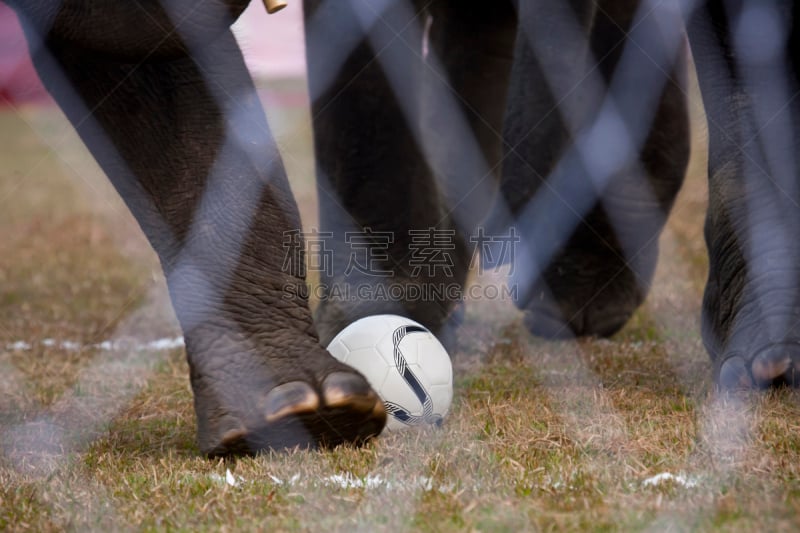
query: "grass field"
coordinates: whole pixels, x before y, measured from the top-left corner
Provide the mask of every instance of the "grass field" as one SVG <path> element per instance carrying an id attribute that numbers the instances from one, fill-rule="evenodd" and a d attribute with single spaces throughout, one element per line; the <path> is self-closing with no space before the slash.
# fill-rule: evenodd
<path id="1" fill-rule="evenodd" d="M 800 414 L 799 393 L 784 390 L 725 399 L 715 397 L 698 327 L 706 263 L 701 230 L 706 201 L 703 128 L 694 132 L 694 154 L 686 186 L 661 241 L 662 258 L 649 299 L 626 328 L 611 339 L 545 343 L 526 334 L 509 302 L 470 301 L 454 359 L 456 384 L 453 412 L 440 430 L 387 435 L 360 449 L 272 454 L 226 462 L 201 458 L 195 443 L 195 427 L 184 350 L 144 345 L 150 341 L 179 335 L 156 259 L 130 215 L 56 108 L 4 109 L 0 118 L 0 530 L 393 530 L 612 530 L 797 530 L 800 526 Z M 308 116 L 301 106 L 268 106 L 307 226 L 313 226 L 315 214 Z M 270 85 L 267 95 L 297 92 L 296 83 Z"/>

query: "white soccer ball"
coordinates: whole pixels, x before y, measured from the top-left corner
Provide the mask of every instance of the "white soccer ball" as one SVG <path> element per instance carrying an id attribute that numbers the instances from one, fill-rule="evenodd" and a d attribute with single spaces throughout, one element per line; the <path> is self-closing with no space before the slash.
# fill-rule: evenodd
<path id="1" fill-rule="evenodd" d="M 419 425 L 434 424 L 439 426 L 449 409 L 453 396 L 452 367 L 448 353 L 432 333 L 415 321 L 396 315 L 374 315 L 357 320 L 341 331 L 329 344 L 328 350 L 334 357 L 361 372 L 384 402 L 388 416 L 386 430 L 397 430 Z"/>

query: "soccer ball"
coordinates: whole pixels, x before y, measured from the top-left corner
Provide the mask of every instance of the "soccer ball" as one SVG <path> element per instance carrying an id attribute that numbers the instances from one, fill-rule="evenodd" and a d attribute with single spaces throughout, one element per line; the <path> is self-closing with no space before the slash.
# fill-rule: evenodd
<path id="1" fill-rule="evenodd" d="M 384 402 L 388 416 L 386 428 L 391 431 L 413 426 L 431 424 L 440 425 L 450 406 L 453 392 L 452 379 L 452 367 L 448 353 L 432 333 L 415 321 L 396 315 L 374 315 L 357 320 L 340 332 L 329 344 L 328 350 L 334 357 L 361 372 Z"/>

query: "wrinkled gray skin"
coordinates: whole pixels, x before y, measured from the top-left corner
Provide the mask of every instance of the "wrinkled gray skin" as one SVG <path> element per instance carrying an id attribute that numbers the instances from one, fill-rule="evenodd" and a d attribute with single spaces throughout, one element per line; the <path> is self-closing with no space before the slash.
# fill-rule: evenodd
<path id="1" fill-rule="evenodd" d="M 532 332 L 548 337 L 614 334 L 644 299 L 657 261 L 657 239 L 682 181 L 690 150 L 684 85 L 687 52 L 683 40 L 668 39 L 670 32 L 682 32 L 680 19 L 633 24 L 638 0 L 523 2 L 391 2 L 364 34 L 375 11 L 364 2 L 306 0 L 307 45 L 322 231 L 334 231 L 334 271 L 320 280 L 328 286 L 380 282 L 344 273 L 350 250 L 343 233 L 367 228 L 395 233 L 382 268 L 393 271 L 392 284 L 464 283 L 474 244 L 467 238 L 480 226 L 500 234 L 512 227 L 521 235 L 524 253 L 517 255 L 513 281 L 520 289 L 517 302 Z M 344 303 L 324 298 L 313 321 L 305 295 L 302 256 L 291 256 L 285 264 L 284 234 L 300 227 L 299 215 L 251 80 L 229 27 L 248 2 L 244 0 L 106 2 L 99 0 L 15 1 L 41 78 L 128 205 L 161 260 L 174 308 L 185 334 L 202 452 L 211 455 L 253 452 L 268 448 L 360 442 L 379 432 L 386 420 L 382 404 L 361 375 L 337 362 L 321 347 L 353 319 L 380 312 L 404 313 L 448 339 L 461 318 L 456 301 Z M 796 215 L 798 194 L 795 167 L 782 169 L 788 198 L 778 195 L 775 181 L 754 171 L 751 158 L 770 169 L 762 122 L 754 110 L 763 95 L 743 81 L 720 2 L 708 2 L 690 18 L 689 33 L 709 117 L 711 202 L 706 230 L 712 264 L 703 313 L 704 337 L 722 386 L 754 387 L 792 380 L 799 345 L 790 327 L 800 311 L 795 291 L 798 279 L 797 238 L 765 243 L 758 251 L 775 257 L 754 276 L 748 266 L 749 228 L 775 223 L 797 235 L 784 213 Z M 586 133 L 601 123 L 607 96 L 612 95 L 623 127 L 640 139 L 618 154 L 611 170 L 599 173 L 589 157 L 570 157 Z M 408 230 L 431 228 L 456 231 L 453 272 L 411 273 Z M 638 59 L 636 75 L 611 84 L 624 49 Z M 627 30 L 648 36 L 643 46 L 623 46 Z M 791 129 L 775 149 L 794 152 L 797 140 Z M 786 84 L 795 90 L 797 65 L 793 57 Z M 423 23 L 430 16 L 433 23 L 423 51 Z M 784 109 L 792 126 L 799 103 Z M 655 79 L 655 91 L 640 90 Z M 460 128 L 451 111 L 465 118 Z M 749 208 L 753 197 L 762 209 Z"/>

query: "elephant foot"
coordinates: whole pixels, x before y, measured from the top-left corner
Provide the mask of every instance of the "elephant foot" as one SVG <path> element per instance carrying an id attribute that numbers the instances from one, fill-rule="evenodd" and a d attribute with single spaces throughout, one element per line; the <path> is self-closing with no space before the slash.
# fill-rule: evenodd
<path id="1" fill-rule="evenodd" d="M 734 353 L 724 357 L 719 365 L 717 381 L 721 389 L 728 391 L 762 389 L 783 385 L 794 387 L 800 387 L 800 339 L 772 344 L 754 352 L 748 357 L 739 353 Z"/>
<path id="2" fill-rule="evenodd" d="M 580 308 L 576 305 L 570 306 L 561 306 L 551 298 L 544 298 L 540 300 L 529 304 L 524 310 L 523 323 L 531 333 L 537 336 L 549 339 L 565 339 L 584 336 L 609 337 L 621 329 L 630 318 L 636 306 L 625 306 L 615 307 L 613 302 L 600 302 L 596 305 L 589 304 Z"/>
<path id="3" fill-rule="evenodd" d="M 558 262 L 546 270 L 544 276 L 536 281 L 526 297 L 516 301 L 517 306 L 524 312 L 523 323 L 532 334 L 549 339 L 564 339 L 588 336 L 609 337 L 622 328 L 642 302 L 646 294 L 644 287 L 629 268 L 618 261 L 589 255 L 577 250 L 559 258 Z"/>
<path id="4" fill-rule="evenodd" d="M 703 302 L 702 338 L 712 362 L 717 385 L 722 391 L 760 390 L 781 386 L 800 387 L 800 337 L 797 332 L 800 321 L 800 282 L 800 269 L 795 266 L 798 253 L 791 242 L 774 254 L 764 253 L 749 265 L 742 255 L 719 254 L 717 249 L 710 248 L 710 269 Z M 711 242 L 726 242 L 725 238 Z"/>
<path id="5" fill-rule="evenodd" d="M 271 355 L 268 349 L 258 352 L 253 351 L 234 356 L 217 357 L 193 351 L 188 337 L 187 342 L 198 423 L 198 441 L 202 452 L 210 457 L 255 453 L 266 450 L 278 450 L 297 447 L 306 448 L 331 447 L 347 443 L 360 445 L 381 432 L 387 420 L 383 404 L 361 374 L 337 361 L 313 341 L 297 343 L 311 345 L 301 356 Z"/>
<path id="6" fill-rule="evenodd" d="M 203 450 L 209 457 L 237 454 L 251 454 L 259 451 L 273 449 L 331 447 L 346 443 L 360 445 L 379 434 L 385 424 L 386 416 L 383 404 L 361 376 L 346 372 L 336 372 L 328 376 L 319 387 L 319 392 L 311 384 L 301 381 L 289 382 L 273 388 L 265 397 L 262 419 L 249 427 L 240 421 L 238 425 L 218 435 L 208 437 L 208 446 Z"/>

